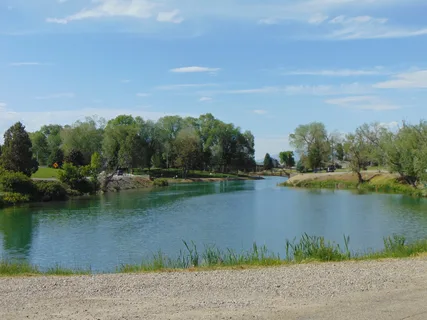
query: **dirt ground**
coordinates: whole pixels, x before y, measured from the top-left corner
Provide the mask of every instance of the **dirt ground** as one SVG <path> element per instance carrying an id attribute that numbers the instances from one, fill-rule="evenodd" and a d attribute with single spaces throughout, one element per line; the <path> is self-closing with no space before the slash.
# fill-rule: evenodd
<path id="1" fill-rule="evenodd" d="M 36 320 L 81 319 L 219 319 L 295 319 L 303 320 L 316 319 L 323 320 L 330 319 L 423 320 L 427 319 L 427 256 L 422 258 L 380 261 L 309 264 L 260 269 L 211 271 L 205 272 L 183 272 L 140 274 L 123 274 L 65 277 L 0 278 L 0 320 L 32 319 Z"/>

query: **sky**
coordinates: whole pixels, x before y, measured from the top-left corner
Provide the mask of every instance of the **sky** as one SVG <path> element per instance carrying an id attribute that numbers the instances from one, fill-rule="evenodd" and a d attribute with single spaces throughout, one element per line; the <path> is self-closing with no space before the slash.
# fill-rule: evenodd
<path id="1" fill-rule="evenodd" d="M 197 116 L 209 112 L 225 122 L 231 122 L 245 130 L 251 130 L 256 138 L 256 158 L 262 158 L 266 152 L 273 154 L 290 149 L 288 136 L 298 125 L 318 121 L 324 122 L 329 131 L 349 132 L 365 122 L 379 122 L 392 126 L 402 121 L 416 122 L 426 117 L 427 79 L 427 21 L 425 17 L 427 2 L 423 0 L 79 0 L 0 0 L 0 135 L 16 121 L 22 121 L 31 132 L 48 123 L 68 124 L 94 114 L 109 119 L 121 114 L 128 114 L 154 120 L 166 115 Z"/>

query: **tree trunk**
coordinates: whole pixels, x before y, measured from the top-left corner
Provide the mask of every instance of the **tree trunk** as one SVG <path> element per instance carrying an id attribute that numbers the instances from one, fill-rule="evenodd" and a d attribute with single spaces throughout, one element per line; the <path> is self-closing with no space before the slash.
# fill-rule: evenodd
<path id="1" fill-rule="evenodd" d="M 362 175 L 360 171 L 355 172 L 357 173 L 358 177 L 358 184 L 361 184 L 365 182 Z"/>

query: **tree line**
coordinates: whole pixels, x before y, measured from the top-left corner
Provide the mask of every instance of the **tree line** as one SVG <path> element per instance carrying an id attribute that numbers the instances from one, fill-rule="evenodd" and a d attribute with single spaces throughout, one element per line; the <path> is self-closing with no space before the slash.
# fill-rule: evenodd
<path id="1" fill-rule="evenodd" d="M 427 121 L 421 121 L 417 124 L 412 124 L 405 122 L 398 126 L 390 128 L 379 123 L 364 124 L 351 133 L 343 134 L 336 132 L 329 133 L 323 123 L 317 122 L 298 126 L 290 136 L 290 142 L 301 158 L 297 164 L 297 170 L 301 171 L 311 170 L 341 163 L 345 161 L 353 172 L 357 174 L 360 183 L 365 182 L 361 172 L 369 166 L 379 166 L 384 167 L 392 173 L 397 173 L 399 177 L 411 186 L 418 187 L 427 179 Z"/>
<path id="2" fill-rule="evenodd" d="M 29 176 L 36 170 L 38 165 L 42 165 L 63 167 L 65 162 L 78 167 L 90 166 L 93 155 L 100 158 L 95 160 L 106 172 L 113 172 L 121 168 L 181 168 L 185 177 L 189 170 L 208 170 L 222 172 L 252 171 L 255 167 L 254 152 L 254 135 L 249 131 L 242 132 L 240 128 L 215 118 L 212 114 L 205 114 L 198 118 L 174 116 L 165 116 L 156 122 L 129 115 L 121 115 L 108 121 L 102 118 L 92 117 L 64 126 L 55 124 L 45 125 L 38 131 L 27 133 L 24 126 L 20 123 L 15 124 L 5 133 L 4 144 L 1 148 L 0 165 L 8 170 L 22 172 Z M 26 160 L 25 165 L 19 163 Z"/>

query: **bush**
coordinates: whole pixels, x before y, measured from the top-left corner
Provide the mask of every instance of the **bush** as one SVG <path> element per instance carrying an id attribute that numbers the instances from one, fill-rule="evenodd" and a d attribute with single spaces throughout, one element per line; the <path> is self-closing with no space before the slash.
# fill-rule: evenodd
<path id="1" fill-rule="evenodd" d="M 27 176 L 20 172 L 16 172 L 4 171 L 0 176 L 0 190 L 4 192 L 13 193 L 18 193 L 32 196 L 35 192 L 35 188 L 33 183 L 31 179 Z"/>
<path id="2" fill-rule="evenodd" d="M 153 183 L 154 186 L 159 187 L 165 187 L 169 186 L 169 183 L 167 179 L 155 179 Z"/>
<path id="3" fill-rule="evenodd" d="M 46 202 L 47 201 L 57 201 L 66 200 L 67 198 L 67 192 L 63 185 L 61 183 L 53 181 L 35 181 L 34 184 L 36 189 L 37 195 L 36 194 L 37 200 L 38 200 Z"/>
<path id="4" fill-rule="evenodd" d="M 87 180 L 84 174 L 87 170 L 83 167 L 77 167 L 70 163 L 65 163 L 63 166 L 63 170 L 58 173 L 59 180 L 63 183 L 67 185 L 73 190 L 75 190 L 81 193 L 89 193 L 93 191 L 93 187 L 91 183 Z"/>
<path id="5" fill-rule="evenodd" d="M 25 203 L 30 201 L 30 199 L 29 195 L 25 195 L 18 193 L 10 192 L 6 192 L 0 195 L 0 207 L 8 205 L 15 205 L 21 203 Z"/>

